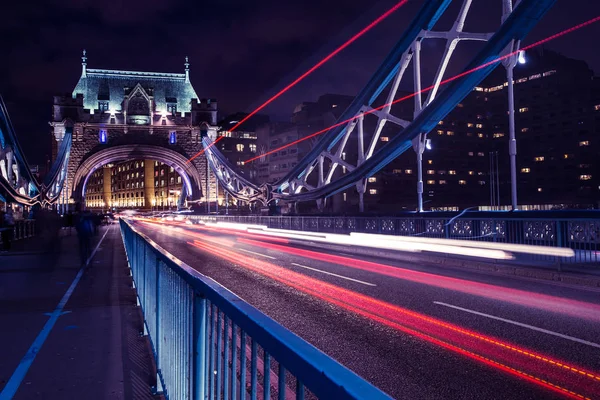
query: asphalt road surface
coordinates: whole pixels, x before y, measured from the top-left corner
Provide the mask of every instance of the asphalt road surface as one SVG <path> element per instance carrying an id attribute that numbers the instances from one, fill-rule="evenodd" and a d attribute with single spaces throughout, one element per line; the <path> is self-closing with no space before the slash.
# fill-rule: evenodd
<path id="1" fill-rule="evenodd" d="M 138 221 L 134 225 L 168 251 L 203 274 L 211 277 L 263 312 L 395 398 L 404 399 L 511 399 L 600 398 L 600 291 L 579 286 L 478 272 L 437 267 L 342 253 L 325 249 L 298 245 L 194 225 L 170 225 Z"/>

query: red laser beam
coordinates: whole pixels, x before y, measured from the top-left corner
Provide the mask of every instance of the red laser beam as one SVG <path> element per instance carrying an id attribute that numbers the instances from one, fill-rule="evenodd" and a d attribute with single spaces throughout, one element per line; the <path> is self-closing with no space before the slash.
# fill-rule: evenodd
<path id="1" fill-rule="evenodd" d="M 250 113 L 234 125 L 229 131 L 233 131 L 254 115 L 304 79 L 331 59 L 362 36 L 384 20 L 409 1 L 407 0 L 401 0 L 395 5 L 345 42 L 340 46 L 305 72 Z M 202 154 L 206 150 L 203 149 L 187 161 L 191 161 Z M 208 148 L 217 143 L 222 137 L 222 136 L 206 147 Z"/>
<path id="2" fill-rule="evenodd" d="M 248 159 L 243 163 L 248 163 L 304 141 L 324 133 L 332 129 L 346 124 L 366 115 L 373 113 L 382 109 L 412 98 L 419 94 L 427 92 L 433 89 L 434 85 L 426 88 L 390 102 L 342 121 L 302 138 L 260 155 Z M 440 86 L 448 83 L 488 66 L 501 61 L 517 54 L 521 51 L 525 51 L 546 43 L 550 41 L 582 28 L 596 22 L 600 21 L 600 15 L 587 21 L 557 33 L 546 38 L 524 47 L 518 50 L 499 57 L 481 65 L 446 79 L 440 82 Z"/>
<path id="3" fill-rule="evenodd" d="M 552 390 L 578 398 L 586 398 L 582 395 L 574 392 L 566 387 L 572 385 L 581 390 L 598 394 L 597 374 L 575 367 L 554 359 L 477 332 L 382 301 L 281 267 L 265 261 L 257 260 L 205 242 L 196 241 L 187 243 L 213 255 L 249 269 L 282 283 L 363 316 L 476 360 Z"/>

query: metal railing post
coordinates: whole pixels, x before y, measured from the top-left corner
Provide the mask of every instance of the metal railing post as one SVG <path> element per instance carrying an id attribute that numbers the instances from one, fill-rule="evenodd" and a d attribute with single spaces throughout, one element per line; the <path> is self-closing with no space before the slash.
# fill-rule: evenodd
<path id="1" fill-rule="evenodd" d="M 160 312 L 160 260 L 156 257 L 156 286 L 155 299 L 156 313 L 155 326 L 156 336 L 154 342 L 155 342 L 156 358 L 157 378 L 156 376 L 157 381 L 155 389 L 155 393 L 161 393 L 162 391 L 161 373 L 160 352 L 161 347 L 160 342 L 161 341 Z"/>

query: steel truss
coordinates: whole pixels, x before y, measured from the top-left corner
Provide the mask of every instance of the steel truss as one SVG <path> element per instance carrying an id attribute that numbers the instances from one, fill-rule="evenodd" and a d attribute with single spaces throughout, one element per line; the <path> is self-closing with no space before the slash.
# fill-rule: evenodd
<path id="1" fill-rule="evenodd" d="M 5 105 L 0 96 L 0 196 L 9 202 L 16 202 L 20 204 L 31 206 L 38 204 L 45 206 L 56 202 L 62 191 L 66 177 L 68 161 L 71 145 L 72 129 L 68 128 L 65 133 L 58 155 L 44 182 L 40 184 L 32 173 L 17 139 Z"/>
<path id="2" fill-rule="evenodd" d="M 464 32 L 465 24 L 473 0 L 463 0 L 453 26 L 447 31 L 434 30 L 436 24 L 454 0 L 432 0 L 425 3 L 401 38 L 367 84 L 341 116 L 333 128 L 326 132 L 301 161 L 283 178 L 271 185 L 258 186 L 239 176 L 208 139 L 203 143 L 212 168 L 222 186 L 235 198 L 245 200 L 257 200 L 265 204 L 274 199 L 293 202 L 316 200 L 322 207 L 325 199 L 355 185 L 361 200 L 367 188 L 368 178 L 380 170 L 401 154 L 412 147 L 416 152 L 419 163 L 418 192 L 422 194 L 423 186 L 420 164 L 426 142 L 426 135 L 500 63 L 499 58 L 517 50 L 519 44 L 553 4 L 556 0 L 520 0 L 513 9 L 512 0 L 502 0 L 502 13 L 499 17 L 500 25 L 494 32 L 478 33 Z M 430 39 L 445 40 L 446 44 L 431 86 L 423 88 L 421 76 L 421 55 L 423 42 Z M 445 74 L 458 44 L 463 41 L 480 41 L 485 43 L 464 70 L 471 72 L 459 75 L 442 86 Z M 401 83 L 406 77 L 411 61 L 414 94 L 406 97 L 414 100 L 414 111 L 411 119 L 392 113 L 393 103 L 399 101 L 398 92 Z M 387 142 L 379 140 L 384 128 L 392 131 Z M 517 54 L 513 54 L 504 61 L 513 64 Z M 376 107 L 376 102 L 384 104 Z"/>

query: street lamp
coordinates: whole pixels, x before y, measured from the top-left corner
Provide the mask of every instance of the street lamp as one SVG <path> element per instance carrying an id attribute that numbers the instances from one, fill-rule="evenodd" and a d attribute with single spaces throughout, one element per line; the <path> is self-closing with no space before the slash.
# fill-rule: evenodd
<path id="1" fill-rule="evenodd" d="M 524 64 L 526 63 L 525 52 L 523 51 L 519 51 L 518 54 L 518 63 L 520 64 Z"/>

